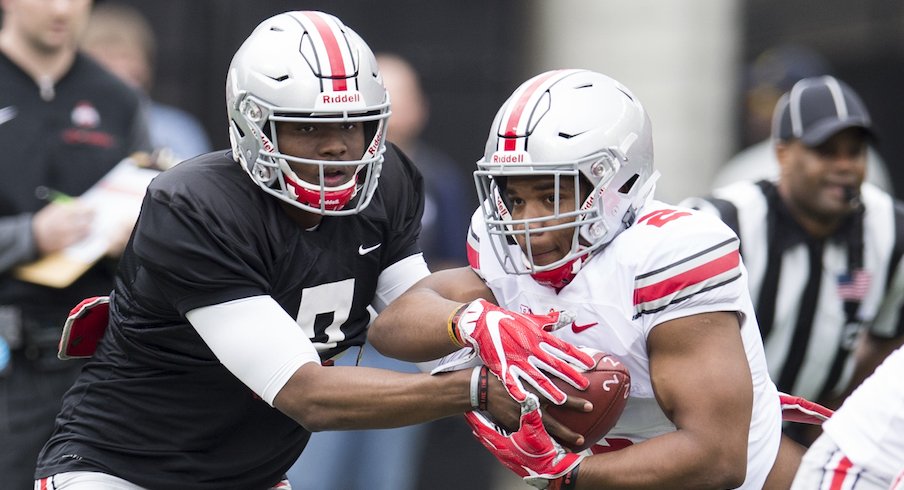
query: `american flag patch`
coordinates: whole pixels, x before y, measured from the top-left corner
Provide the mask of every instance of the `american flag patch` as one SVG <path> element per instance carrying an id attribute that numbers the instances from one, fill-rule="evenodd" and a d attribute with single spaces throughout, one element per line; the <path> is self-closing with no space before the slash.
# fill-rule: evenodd
<path id="1" fill-rule="evenodd" d="M 840 274 L 837 279 L 837 290 L 840 299 L 847 301 L 860 301 L 865 297 L 871 283 L 871 277 L 870 273 L 863 269 L 858 269 L 851 273 Z"/>
<path id="2" fill-rule="evenodd" d="M 699 293 L 713 289 L 738 279 L 741 275 L 740 265 L 739 242 L 738 238 L 732 238 L 715 246 L 655 271 L 635 277 L 634 297 L 635 319 L 645 314 L 659 311 L 672 304 L 683 301 Z"/>

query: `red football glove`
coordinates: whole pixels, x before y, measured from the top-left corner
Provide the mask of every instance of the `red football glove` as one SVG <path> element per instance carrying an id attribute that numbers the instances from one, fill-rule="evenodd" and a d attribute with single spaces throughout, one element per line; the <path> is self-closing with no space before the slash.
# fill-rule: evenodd
<path id="1" fill-rule="evenodd" d="M 477 411 L 468 412 L 464 414 L 474 436 L 504 465 L 514 472 L 532 486 L 543 489 L 547 488 L 552 480 L 562 477 L 580 463 L 585 456 L 581 453 L 566 452 L 559 444 L 550 437 L 543 425 L 537 396 L 530 394 L 521 406 L 520 428 L 517 432 L 507 434 L 489 421 Z"/>
<path id="2" fill-rule="evenodd" d="M 467 305 L 461 313 L 455 325 L 457 335 L 465 346 L 470 346 L 494 375 L 502 381 L 510 395 L 519 403 L 525 401 L 527 394 L 521 381 L 526 380 L 546 398 L 559 406 L 565 402 L 566 396 L 541 369 L 560 378 L 579 389 L 586 389 L 590 382 L 581 373 L 595 365 L 592 357 L 574 346 L 547 333 L 571 322 L 570 316 L 554 312 L 544 315 L 526 315 L 506 310 L 479 298 Z"/>

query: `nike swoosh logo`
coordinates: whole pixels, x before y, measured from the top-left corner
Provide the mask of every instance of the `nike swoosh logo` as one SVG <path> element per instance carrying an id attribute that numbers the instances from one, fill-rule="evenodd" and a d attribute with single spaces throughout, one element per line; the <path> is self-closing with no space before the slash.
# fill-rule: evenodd
<path id="1" fill-rule="evenodd" d="M 499 358 L 501 372 L 507 372 L 508 368 L 507 361 L 499 327 L 499 322 L 503 319 L 512 317 L 499 311 L 491 311 L 486 314 L 485 321 L 491 340 Z"/>
<path id="2" fill-rule="evenodd" d="M 590 323 L 582 325 L 579 325 L 573 322 L 572 325 L 572 331 L 577 334 L 582 332 L 598 324 L 597 322 Z"/>
<path id="3" fill-rule="evenodd" d="M 1 125 L 13 119 L 17 116 L 17 109 L 13 106 L 8 106 L 0 109 L 0 125 Z"/>
<path id="4" fill-rule="evenodd" d="M 378 248 L 383 244 L 379 243 L 375 245 L 370 247 L 365 248 L 363 245 L 360 245 L 358 251 L 359 255 L 365 255 L 372 251 L 376 250 Z"/>

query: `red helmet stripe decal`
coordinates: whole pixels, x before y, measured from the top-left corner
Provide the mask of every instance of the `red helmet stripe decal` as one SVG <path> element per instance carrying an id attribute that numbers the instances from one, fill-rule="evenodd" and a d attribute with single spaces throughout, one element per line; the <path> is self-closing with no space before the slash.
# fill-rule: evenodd
<path id="1" fill-rule="evenodd" d="M 538 75 L 521 86 L 516 92 L 517 96 L 513 95 L 514 102 L 507 110 L 508 115 L 503 117 L 504 125 L 501 129 L 500 134 L 504 140 L 502 151 L 514 151 L 518 149 L 519 136 L 523 136 L 527 134 L 529 118 L 533 113 L 531 109 L 535 107 L 541 96 L 549 87 L 569 74 L 576 70 L 555 70 Z M 525 141 L 521 139 L 520 149 L 524 149 Z"/>
<path id="2" fill-rule="evenodd" d="M 313 12 L 305 12 L 304 14 L 314 25 L 325 50 L 328 59 L 330 72 L 327 76 L 332 78 L 333 91 L 345 91 L 348 89 L 346 77 L 348 76 L 348 71 L 344 59 L 342 49 L 333 30 L 326 20 L 317 13 Z"/>

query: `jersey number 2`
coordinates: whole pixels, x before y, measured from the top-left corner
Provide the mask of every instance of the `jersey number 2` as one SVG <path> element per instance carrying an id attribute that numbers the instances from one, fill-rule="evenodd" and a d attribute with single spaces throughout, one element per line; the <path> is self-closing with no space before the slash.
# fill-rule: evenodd
<path id="1" fill-rule="evenodd" d="M 657 227 L 661 227 L 670 221 L 677 219 L 681 217 L 690 215 L 690 213 L 671 209 L 662 209 L 650 213 L 642 217 L 638 221 L 638 223 L 643 223 Z"/>

